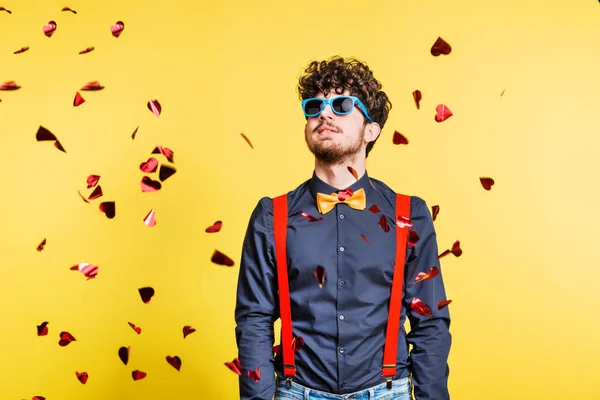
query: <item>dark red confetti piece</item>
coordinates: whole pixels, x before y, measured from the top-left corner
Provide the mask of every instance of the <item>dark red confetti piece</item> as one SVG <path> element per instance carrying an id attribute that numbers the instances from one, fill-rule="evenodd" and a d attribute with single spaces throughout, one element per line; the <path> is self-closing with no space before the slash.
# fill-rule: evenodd
<path id="1" fill-rule="evenodd" d="M 360 234 L 360 236 L 370 247 L 371 245 L 364 234 Z"/>
<path id="2" fill-rule="evenodd" d="M 182 364 L 180 357 L 176 356 L 170 357 L 172 356 L 166 356 L 166 361 L 178 371 L 180 371 Z"/>
<path id="3" fill-rule="evenodd" d="M 5 11 L 9 14 L 13 14 L 11 13 L 13 12 L 3 7 L 0 7 L 0 11 Z"/>
<path id="4" fill-rule="evenodd" d="M 39 141 L 55 141 L 54 146 L 58 149 L 66 153 L 65 149 L 63 147 L 59 142 L 54 134 L 52 133 L 47 129 L 42 126 L 40 126 L 36 134 L 36 140 Z"/>
<path id="5" fill-rule="evenodd" d="M 413 298 L 411 304 L 411 309 L 415 312 L 421 315 L 426 316 L 431 316 L 433 315 L 431 310 L 428 305 L 424 303 L 421 299 L 417 298 Z"/>
<path id="6" fill-rule="evenodd" d="M 152 154 L 162 154 L 166 157 L 168 161 L 172 163 L 174 162 L 173 158 L 174 154 L 174 152 L 168 148 L 158 145 L 152 152 Z"/>
<path id="7" fill-rule="evenodd" d="M 114 37 L 118 38 L 124 29 L 124 24 L 122 21 L 118 21 L 113 25 L 111 27 L 111 33 Z"/>
<path id="8" fill-rule="evenodd" d="M 102 202 L 99 206 L 100 211 L 104 213 L 105 214 L 107 218 L 111 219 L 115 217 L 116 213 L 116 209 L 115 202 L 109 201 L 111 202 Z"/>
<path id="9" fill-rule="evenodd" d="M 131 136 L 132 140 L 134 140 L 136 135 L 139 128 L 139 125 L 134 131 Z"/>
<path id="10" fill-rule="evenodd" d="M 456 239 L 453 243 L 452 249 L 450 250 L 446 250 L 437 257 L 439 259 L 449 254 L 452 254 L 458 257 L 463 254 L 462 253 L 462 249 L 460 247 L 460 241 Z"/>
<path id="11" fill-rule="evenodd" d="M 145 175 L 142 179 L 141 184 L 141 188 L 142 192 L 151 192 L 155 191 L 160 190 L 162 186 L 160 182 L 152 180 L 150 177 L 146 176 Z"/>
<path id="12" fill-rule="evenodd" d="M 425 280 L 430 280 L 436 276 L 439 275 L 439 268 L 435 267 L 430 267 L 429 272 L 419 272 L 413 282 L 414 283 L 416 283 Z"/>
<path id="13" fill-rule="evenodd" d="M 232 266 L 234 265 L 234 261 L 230 258 L 224 254 L 217 250 L 216 249 L 211 258 L 211 261 L 216 264 L 221 265 Z"/>
<path id="14" fill-rule="evenodd" d="M 381 211 L 376 204 L 373 204 L 370 208 L 369 206 L 369 211 L 371 211 L 373 213 L 377 213 L 381 212 Z"/>
<path id="15" fill-rule="evenodd" d="M 87 182 L 87 187 L 88 189 L 94 187 L 98 184 L 100 177 L 99 175 L 89 175 L 86 182 Z"/>
<path id="16" fill-rule="evenodd" d="M 31 399 L 34 400 L 46 400 L 46 398 L 42 396 L 35 396 Z"/>
<path id="17" fill-rule="evenodd" d="M 385 232 L 389 232 L 390 230 L 389 223 L 388 225 L 388 220 L 386 216 L 382 214 L 381 219 L 380 217 L 379 224 L 380 226 Z"/>
<path id="18" fill-rule="evenodd" d="M 148 227 L 153 227 L 155 226 L 157 222 L 155 216 L 155 211 L 153 208 L 146 216 L 143 221 L 145 225 L 150 226 Z"/>
<path id="19" fill-rule="evenodd" d="M 30 48 L 29 46 L 25 46 L 20 49 L 15 51 L 13 54 L 20 54 L 25 52 L 29 50 Z"/>
<path id="20" fill-rule="evenodd" d="M 254 148 L 251 142 L 247 136 L 243 133 L 240 134 L 242 137 L 253 150 Z"/>
<path id="21" fill-rule="evenodd" d="M 47 24 L 43 26 L 43 30 L 44 34 L 48 37 L 51 37 L 55 31 L 57 27 L 57 25 L 55 21 L 49 21 L 48 24 Z"/>
<path id="22" fill-rule="evenodd" d="M 442 122 L 444 121 L 453 115 L 453 113 L 443 104 L 439 104 L 436 108 L 436 113 L 435 120 L 438 122 Z"/>
<path id="23" fill-rule="evenodd" d="M 450 54 L 451 50 L 451 46 L 444 40 L 440 37 L 438 37 L 438 38 L 431 48 L 431 54 L 436 57 L 442 54 L 446 55 Z"/>
<path id="24" fill-rule="evenodd" d="M 440 209 L 439 205 L 436 205 L 432 206 L 432 220 L 435 221 L 438 214 L 440 210 Z"/>
<path id="25" fill-rule="evenodd" d="M 417 109 L 420 109 L 420 102 L 422 99 L 422 95 L 420 90 L 416 90 L 412 92 L 413 96 Z"/>
<path id="26" fill-rule="evenodd" d="M 127 347 L 123 346 L 121 347 L 120 347 L 118 351 L 118 355 L 121 361 L 126 365 L 128 364 L 130 352 L 130 346 Z"/>
<path id="27" fill-rule="evenodd" d="M 489 191 L 495 183 L 495 182 L 492 178 L 488 177 L 479 177 L 480 181 L 484 189 Z"/>
<path id="28" fill-rule="evenodd" d="M 317 218 L 304 212 L 301 212 L 300 215 L 305 218 L 309 220 L 311 222 L 315 222 L 323 220 L 323 217 L 321 217 Z"/>
<path id="29" fill-rule="evenodd" d="M 147 106 L 150 111 L 158 117 L 160 116 L 162 110 L 162 106 L 160 104 L 158 100 L 150 100 L 149 102 L 148 100 Z"/>
<path id="30" fill-rule="evenodd" d="M 104 85 L 103 87 L 98 81 L 94 81 L 90 82 L 81 88 L 80 90 L 87 91 L 98 91 L 104 89 Z"/>
<path id="31" fill-rule="evenodd" d="M 397 145 L 401 144 L 406 145 L 409 143 L 407 138 L 404 135 L 397 131 L 395 131 L 393 137 L 393 142 L 396 146 Z"/>
<path id="32" fill-rule="evenodd" d="M 238 375 L 241 376 L 242 372 L 242 367 L 239 359 L 237 358 L 236 358 L 231 362 L 225 362 L 224 365 L 232 371 Z"/>
<path id="33" fill-rule="evenodd" d="M 452 301 L 453 300 L 445 300 L 447 299 L 439 301 L 437 306 L 438 310 L 440 310 L 445 307 L 449 305 Z"/>
<path id="34" fill-rule="evenodd" d="M 145 378 L 147 375 L 148 374 L 144 372 L 139 370 L 136 370 L 132 371 L 132 377 L 134 381 L 136 381 Z"/>
<path id="35" fill-rule="evenodd" d="M 68 7 L 64 7 L 61 11 L 69 11 L 73 13 L 73 14 L 77 14 L 77 11 L 74 10 Z"/>
<path id="36" fill-rule="evenodd" d="M 260 380 L 260 368 L 255 369 L 257 370 L 252 371 L 248 371 L 248 376 L 256 382 L 259 382 Z"/>
<path id="37" fill-rule="evenodd" d="M 46 237 L 37 247 L 37 251 L 39 252 L 43 250 L 45 245 L 46 245 L 47 242 Z"/>
<path id="38" fill-rule="evenodd" d="M 138 335 L 141 334 L 141 328 L 136 326 L 136 325 L 130 322 L 128 322 L 128 324 Z"/>
<path id="39" fill-rule="evenodd" d="M 142 300 L 145 304 L 148 304 L 151 300 L 155 293 L 155 290 L 151 287 L 144 287 L 138 289 L 140 295 Z"/>
<path id="40" fill-rule="evenodd" d="M 298 352 L 299 351 L 304 347 L 305 343 L 302 337 L 300 336 L 296 337 L 295 336 L 292 340 L 292 348 L 294 352 Z"/>
<path id="41" fill-rule="evenodd" d="M 162 164 L 161 164 L 159 172 L 159 179 L 160 181 L 164 181 L 174 174 L 176 173 L 176 169 L 173 167 L 168 165 Z"/>
<path id="42" fill-rule="evenodd" d="M 147 173 L 151 173 L 155 172 L 159 164 L 157 159 L 153 157 L 151 157 L 145 162 L 140 164 L 140 170 L 143 172 Z"/>
<path id="43" fill-rule="evenodd" d="M 82 373 L 75 371 L 77 372 L 75 372 L 78 379 L 82 384 L 85 384 L 87 381 L 89 377 L 87 372 L 80 372 Z"/>
<path id="44" fill-rule="evenodd" d="M 10 91 L 17 90 L 21 88 L 15 81 L 6 81 L 8 82 L 4 82 L 0 87 L 0 90 L 5 91 Z"/>
<path id="45" fill-rule="evenodd" d="M 62 347 L 66 346 L 73 341 L 77 341 L 76 340 L 69 332 L 63 331 L 59 334 L 60 339 L 58 343 Z"/>
<path id="46" fill-rule="evenodd" d="M 412 230 L 414 229 L 409 229 L 408 236 L 408 243 L 409 247 L 412 247 L 418 242 L 420 238 L 416 231 Z"/>
<path id="47" fill-rule="evenodd" d="M 220 231 L 222 227 L 222 221 L 218 220 L 220 221 L 216 221 L 214 224 L 210 226 L 205 229 L 205 232 L 210 233 L 215 233 Z"/>
<path id="48" fill-rule="evenodd" d="M 88 200 L 93 200 L 102 196 L 103 195 L 102 191 L 101 186 L 96 186 L 96 187 L 93 192 L 92 192 L 88 198 Z"/>
<path id="49" fill-rule="evenodd" d="M 187 325 L 183 327 L 183 338 L 185 339 L 187 336 L 196 331 L 196 329 L 188 325 Z"/>
<path id="50" fill-rule="evenodd" d="M 320 288 L 322 288 L 325 281 L 326 273 L 326 272 L 325 268 L 321 266 L 317 266 L 314 272 L 314 275 L 316 278 Z"/>
<path id="51" fill-rule="evenodd" d="M 48 333 L 48 328 L 47 326 L 49 322 L 45 321 L 38 325 L 37 326 L 37 335 L 40 336 L 46 336 Z"/>
<path id="52" fill-rule="evenodd" d="M 349 188 L 347 189 L 338 191 L 337 197 L 339 201 L 344 201 L 348 198 L 352 196 L 353 192 L 353 189 Z"/>
<path id="53" fill-rule="evenodd" d="M 396 224 L 401 228 L 407 227 L 411 228 L 413 224 L 412 225 L 412 221 L 408 218 L 404 216 L 398 216 L 397 219 Z"/>
<path id="54" fill-rule="evenodd" d="M 358 174 L 356 170 L 350 166 L 346 167 L 353 176 L 357 181 L 359 179 Z"/>
<path id="55" fill-rule="evenodd" d="M 86 54 L 91 52 L 96 49 L 95 48 L 94 46 L 91 46 L 79 52 L 79 54 Z"/>

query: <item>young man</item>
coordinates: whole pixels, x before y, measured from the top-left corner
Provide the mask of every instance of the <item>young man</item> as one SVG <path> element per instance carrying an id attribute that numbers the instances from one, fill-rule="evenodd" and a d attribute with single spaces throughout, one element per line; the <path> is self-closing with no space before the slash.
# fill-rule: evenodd
<path id="1" fill-rule="evenodd" d="M 313 62 L 306 69 L 297 86 L 307 122 L 305 128 L 305 143 L 316 158 L 312 178 L 287 194 L 287 279 L 295 351 L 289 351 L 285 366 L 279 354 L 274 357 L 274 323 L 280 317 L 280 296 L 288 296 L 286 289 L 281 294 L 274 237 L 274 199 L 262 197 L 251 216 L 244 241 L 238 282 L 235 316 L 237 345 L 243 370 L 240 380 L 240 399 L 356 399 L 357 400 L 412 399 L 412 389 L 417 400 L 449 398 L 447 361 L 452 338 L 449 332 L 450 315 L 447 307 L 438 308 L 438 302 L 446 298 L 441 274 L 431 274 L 431 266 L 439 270 L 438 250 L 432 218 L 425 200 L 412 195 L 406 203 L 410 205 L 411 229 L 419 236 L 396 246 L 397 225 L 396 192 L 380 181 L 368 177 L 366 158 L 380 134 L 392 105 L 368 66 L 354 59 L 335 57 L 327 61 Z M 401 288 L 400 323 L 386 332 L 391 305 L 392 282 Z M 383 362 L 388 334 L 397 351 L 387 354 L 388 365 Z M 401 249 L 405 255 L 395 270 L 397 250 Z M 412 328 L 407 335 L 402 325 L 408 316 Z M 260 381 L 247 372 L 260 370 Z M 431 279 L 415 280 L 421 272 Z M 403 272 L 401 281 L 393 281 L 394 276 Z M 289 365 L 289 353 L 294 353 L 293 365 Z M 397 172 L 408 173 L 408 167 Z"/>

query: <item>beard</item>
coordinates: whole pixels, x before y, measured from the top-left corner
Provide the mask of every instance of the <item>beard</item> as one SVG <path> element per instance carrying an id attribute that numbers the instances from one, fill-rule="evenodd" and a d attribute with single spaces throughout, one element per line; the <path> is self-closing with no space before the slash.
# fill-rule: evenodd
<path id="1" fill-rule="evenodd" d="M 351 160 L 361 151 L 364 138 L 365 129 L 365 125 L 363 125 L 360 131 L 357 139 L 353 142 L 348 144 L 344 143 L 340 144 L 334 142 L 334 140 L 330 138 L 316 142 L 309 142 L 307 133 L 305 135 L 305 140 L 309 149 L 313 154 L 317 160 L 326 165 L 341 165 Z M 338 134 L 344 134 L 338 128 Z"/>

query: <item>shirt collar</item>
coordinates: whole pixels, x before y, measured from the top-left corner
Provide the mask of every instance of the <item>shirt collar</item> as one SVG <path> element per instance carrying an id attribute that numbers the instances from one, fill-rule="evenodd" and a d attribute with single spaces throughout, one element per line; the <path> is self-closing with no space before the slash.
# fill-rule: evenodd
<path id="1" fill-rule="evenodd" d="M 365 172 L 361 178 L 350 186 L 346 188 L 342 189 L 338 189 L 330 185 L 319 178 L 314 170 L 309 185 L 311 193 L 316 201 L 317 193 L 322 193 L 328 195 L 332 193 L 336 193 L 340 190 L 344 190 L 350 188 L 355 192 L 360 189 L 363 188 L 367 196 L 372 192 L 373 188 L 371 185 L 367 171 L 365 169 Z"/>

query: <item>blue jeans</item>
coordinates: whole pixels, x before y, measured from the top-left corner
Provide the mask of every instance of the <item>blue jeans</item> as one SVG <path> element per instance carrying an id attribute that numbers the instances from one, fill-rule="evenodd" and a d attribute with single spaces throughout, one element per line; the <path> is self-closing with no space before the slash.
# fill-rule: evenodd
<path id="1" fill-rule="evenodd" d="M 376 386 L 356 392 L 352 393 L 338 395 L 308 388 L 293 381 L 290 389 L 286 389 L 286 381 L 277 377 L 276 390 L 274 400 L 335 400 L 339 399 L 350 400 L 412 400 L 412 386 L 408 377 L 392 381 L 393 383 L 392 389 L 388 390 L 385 382 Z"/>

